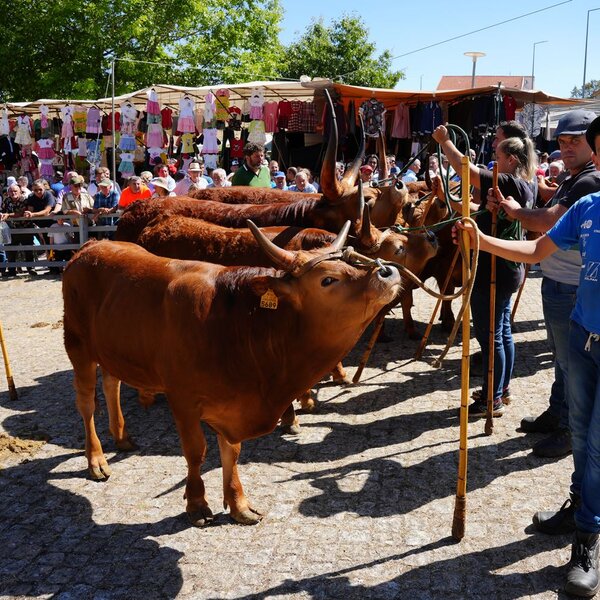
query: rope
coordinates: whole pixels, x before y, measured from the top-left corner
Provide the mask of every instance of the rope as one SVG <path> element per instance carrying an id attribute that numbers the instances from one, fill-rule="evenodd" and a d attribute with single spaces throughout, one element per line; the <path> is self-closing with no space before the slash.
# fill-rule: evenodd
<path id="1" fill-rule="evenodd" d="M 464 294 L 462 303 L 452 331 L 448 339 L 446 346 L 439 357 L 432 363 L 437 369 L 453 344 L 466 307 L 470 301 L 478 264 L 479 248 L 479 238 L 477 234 L 474 245 L 472 260 L 467 257 L 462 236 L 459 236 L 459 247 L 463 262 L 467 265 L 467 282 L 454 294 L 448 295 L 438 292 L 427 286 L 413 273 L 403 265 L 395 262 L 381 259 L 371 259 L 354 251 L 353 247 L 348 247 L 344 250 L 342 260 L 358 266 L 377 266 L 382 269 L 387 265 L 395 266 L 399 271 L 416 285 L 433 297 L 445 301 L 452 301 Z M 478 228 L 476 222 L 471 218 L 461 218 L 463 223 L 469 223 L 478 234 Z"/>
<path id="2" fill-rule="evenodd" d="M 457 216 L 434 224 L 429 226 L 422 225 L 408 228 L 403 227 L 400 225 L 394 225 L 388 229 L 391 229 L 398 233 L 403 233 L 413 231 L 435 231 L 442 228 L 446 225 L 450 223 L 454 223 L 461 220 L 463 216 Z M 471 213 L 471 216 L 476 216 L 488 211 L 485 209 L 481 209 L 481 210 Z M 383 230 L 388 228 L 380 228 Z"/>

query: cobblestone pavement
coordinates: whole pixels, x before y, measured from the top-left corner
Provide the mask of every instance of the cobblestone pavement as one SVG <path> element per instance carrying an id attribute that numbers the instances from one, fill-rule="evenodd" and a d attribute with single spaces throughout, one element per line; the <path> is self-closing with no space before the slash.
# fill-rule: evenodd
<path id="1" fill-rule="evenodd" d="M 29 453 L 3 455 L 0 473 L 0 591 L 1 598 L 44 597 L 67 599 L 159 598 L 212 599 L 290 598 L 297 599 L 562 598 L 561 588 L 569 553 L 569 538 L 535 535 L 530 524 L 534 510 L 558 507 L 567 495 L 572 458 L 545 462 L 532 456 L 530 449 L 539 436 L 515 432 L 522 417 L 545 409 L 553 374 L 541 313 L 539 273 L 533 274 L 526 287 L 515 325 L 517 361 L 512 391 L 514 400 L 502 418 L 495 420 L 494 436 L 483 435 L 484 420 L 471 420 L 469 432 L 469 467 L 466 536 L 459 544 L 450 539 L 457 472 L 460 349 L 454 347 L 441 369 L 433 369 L 428 362 L 443 348 L 444 338 L 436 325 L 427 361 L 411 361 L 416 345 L 403 336 L 399 315 L 387 326 L 394 342 L 377 346 L 359 386 L 318 385 L 319 412 L 301 416 L 302 435 L 288 436 L 278 431 L 243 445 L 240 473 L 247 494 L 266 517 L 257 527 L 236 526 L 221 509 L 221 473 L 215 436 L 208 432 L 209 448 L 204 477 L 216 524 L 202 530 L 189 527 L 183 514 L 185 465 L 167 403 L 161 399 L 147 411 L 138 404 L 133 390 L 125 389 L 123 406 L 129 429 L 141 448 L 133 453 L 116 453 L 109 435 L 102 400 L 97 417 L 99 432 L 114 473 L 106 484 L 86 479 L 83 426 L 75 408 L 70 367 L 62 342 L 60 281 L 46 276 L 0 282 L 0 314 L 20 400 L 9 401 L 4 374 L 0 375 L 0 432 L 26 440 L 48 439 Z M 419 291 L 414 312 L 422 330 L 431 313 L 432 301 Z M 351 376 L 366 343 L 364 338 L 345 362 Z"/>

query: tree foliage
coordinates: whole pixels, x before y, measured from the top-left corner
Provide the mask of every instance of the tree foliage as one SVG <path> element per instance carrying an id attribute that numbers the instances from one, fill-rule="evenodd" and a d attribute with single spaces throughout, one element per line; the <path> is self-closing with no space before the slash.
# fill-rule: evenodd
<path id="1" fill-rule="evenodd" d="M 584 98 L 588 99 L 600 93 L 600 80 L 593 80 L 585 83 L 585 96 L 582 92 L 582 88 L 574 87 L 571 93 L 571 98 Z"/>
<path id="2" fill-rule="evenodd" d="M 2 13 L 5 23 L 0 51 L 0 100 L 9 101 L 33 100 L 43 98 L 96 98 L 105 96 L 112 57 L 167 64 L 166 66 L 117 60 L 115 82 L 117 95 L 156 83 L 187 85 L 207 85 L 219 82 L 236 82 L 275 77 L 281 49 L 278 39 L 282 10 L 278 0 L 19 0 L 5 3 Z"/>
<path id="3" fill-rule="evenodd" d="M 306 31 L 296 40 L 285 48 L 282 71 L 283 76 L 296 79 L 303 75 L 314 77 L 326 77 L 344 83 L 371 87 L 392 88 L 405 76 L 401 71 L 393 71 L 391 67 L 392 55 L 389 50 L 384 50 L 379 56 L 375 56 L 376 44 L 368 39 L 369 32 L 361 18 L 357 16 L 344 15 L 338 20 L 333 20 L 330 26 L 326 26 L 322 19 L 313 21 Z"/>

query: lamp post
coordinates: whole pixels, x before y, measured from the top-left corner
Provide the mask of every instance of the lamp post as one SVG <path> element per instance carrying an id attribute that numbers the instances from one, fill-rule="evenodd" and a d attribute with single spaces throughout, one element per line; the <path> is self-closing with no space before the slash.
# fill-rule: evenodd
<path id="1" fill-rule="evenodd" d="M 589 28 L 589 21 L 590 13 L 595 11 L 600 10 L 600 7 L 598 8 L 591 9 L 587 11 L 586 35 L 585 43 L 584 60 L 583 75 L 582 94 L 582 98 L 585 98 L 586 69 L 587 61 L 588 40 Z"/>
<path id="2" fill-rule="evenodd" d="M 533 44 L 533 53 L 532 66 L 531 87 L 532 92 L 534 89 L 534 80 L 535 74 L 534 76 L 535 68 L 535 56 L 536 46 L 539 44 L 545 43 L 549 42 L 546 40 L 542 40 L 544 41 L 538 41 Z"/>
<path id="3" fill-rule="evenodd" d="M 464 55 L 467 56 L 472 57 L 472 69 L 471 84 L 471 88 L 475 88 L 475 83 L 476 63 L 478 58 L 486 56 L 486 53 L 482 52 L 465 52 Z"/>

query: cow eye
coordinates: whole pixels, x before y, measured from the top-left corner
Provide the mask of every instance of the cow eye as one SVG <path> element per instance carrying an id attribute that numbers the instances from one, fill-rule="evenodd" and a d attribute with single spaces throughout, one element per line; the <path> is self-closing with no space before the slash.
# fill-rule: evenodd
<path id="1" fill-rule="evenodd" d="M 331 277 L 326 277 L 321 281 L 321 285 L 324 287 L 326 287 L 332 284 L 336 281 L 337 281 L 335 278 Z"/>

